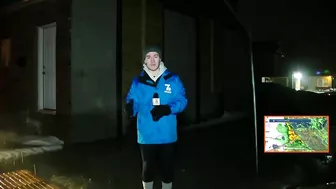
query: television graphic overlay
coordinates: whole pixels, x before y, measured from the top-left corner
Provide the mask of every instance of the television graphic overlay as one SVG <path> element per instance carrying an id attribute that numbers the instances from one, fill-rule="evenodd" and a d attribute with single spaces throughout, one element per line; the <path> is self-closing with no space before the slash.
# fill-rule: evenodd
<path id="1" fill-rule="evenodd" d="M 267 153 L 330 153 L 329 136 L 329 116 L 264 116 L 264 152 Z"/>

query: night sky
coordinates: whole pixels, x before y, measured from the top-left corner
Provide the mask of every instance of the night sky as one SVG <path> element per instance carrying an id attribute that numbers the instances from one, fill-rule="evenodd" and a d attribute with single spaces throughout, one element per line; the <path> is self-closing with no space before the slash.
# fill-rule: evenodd
<path id="1" fill-rule="evenodd" d="M 322 69 L 327 69 L 333 73 L 336 73 L 336 26 L 335 17 L 336 11 L 333 11 L 332 1 L 328 2 L 324 1 L 300 0 L 240 0 L 238 8 L 238 16 L 245 26 L 250 29 L 254 41 L 279 40 L 282 49 L 286 57 L 286 63 L 293 64 L 297 64 L 305 69 L 313 70 Z"/>

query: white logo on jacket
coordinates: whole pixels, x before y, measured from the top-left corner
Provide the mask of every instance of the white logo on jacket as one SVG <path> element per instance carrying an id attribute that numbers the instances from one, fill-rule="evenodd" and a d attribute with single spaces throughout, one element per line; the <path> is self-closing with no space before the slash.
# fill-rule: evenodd
<path id="1" fill-rule="evenodd" d="M 172 93 L 171 89 L 170 84 L 165 84 L 166 89 L 165 90 L 164 92 L 167 93 L 171 94 Z"/>

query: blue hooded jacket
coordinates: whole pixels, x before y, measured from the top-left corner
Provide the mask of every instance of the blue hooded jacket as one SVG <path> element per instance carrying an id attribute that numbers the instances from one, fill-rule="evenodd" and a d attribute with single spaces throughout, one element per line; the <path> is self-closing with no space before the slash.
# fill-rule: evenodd
<path id="1" fill-rule="evenodd" d="M 143 70 L 140 75 L 133 80 L 126 99 L 127 104 L 131 100 L 133 100 L 134 117 L 137 115 L 137 126 L 138 144 L 163 144 L 177 142 L 177 120 L 176 115 L 184 110 L 187 105 L 187 100 L 184 87 L 182 82 L 178 76 L 169 72 L 164 66 L 162 62 L 159 70 L 162 70 L 161 76 L 157 78 L 156 82 Z M 153 121 L 150 111 L 154 108 L 152 101 L 154 93 L 158 93 L 161 105 L 169 105 L 171 109 L 171 115 L 165 116 L 158 121 L 157 122 Z"/>

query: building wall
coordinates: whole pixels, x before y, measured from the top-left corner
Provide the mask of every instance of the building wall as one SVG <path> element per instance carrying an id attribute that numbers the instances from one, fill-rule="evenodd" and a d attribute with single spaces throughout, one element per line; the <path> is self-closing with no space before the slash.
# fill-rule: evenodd
<path id="1" fill-rule="evenodd" d="M 87 0 L 75 0 L 71 3 L 62 0 L 56 1 L 51 1 L 28 7 L 21 11 L 17 12 L 10 22 L 10 30 L 0 30 L 2 36 L 9 34 L 13 37 L 13 57 L 17 57 L 21 53 L 26 53 L 31 63 L 25 76 L 25 86 L 35 86 L 33 91 L 36 91 L 36 43 L 36 26 L 54 21 L 58 22 L 57 41 L 57 87 L 58 91 L 57 100 L 57 114 L 56 118 L 57 129 L 62 128 L 67 130 L 65 138 L 75 141 L 89 141 L 106 138 L 116 137 L 118 128 L 118 112 L 122 107 L 118 103 L 118 73 L 121 63 L 121 95 L 124 99 L 129 88 L 131 80 L 140 73 L 142 66 L 142 48 L 146 45 L 160 44 L 164 48 L 164 10 L 168 8 L 160 1 L 154 0 L 122 0 L 122 59 L 117 59 L 117 45 L 116 32 L 118 28 L 117 20 L 116 1 L 103 0 L 99 5 Z M 220 37 L 211 36 L 210 17 L 193 15 L 197 24 L 196 37 L 197 55 L 195 63 L 195 69 L 191 75 L 197 75 L 195 87 L 199 86 L 192 95 L 201 95 L 196 99 L 195 113 L 190 117 L 198 116 L 198 110 L 203 118 L 207 117 L 219 107 L 220 109 L 225 98 L 225 108 L 242 110 L 249 101 L 251 85 L 249 57 L 246 47 L 246 41 L 242 41 L 242 33 L 218 26 L 225 25 L 227 20 L 218 22 L 214 30 Z M 25 100 L 29 107 L 36 107 L 36 94 L 32 92 L 26 92 L 29 100 Z M 124 132 L 129 123 L 123 114 Z M 221 39 L 221 43 L 212 44 L 212 38 L 215 42 Z M 233 70 L 240 70 L 238 76 Z M 181 9 L 180 13 L 188 14 Z M 72 56 L 70 61 L 70 51 Z M 26 32 L 22 33 L 23 28 Z"/>
<path id="2" fill-rule="evenodd" d="M 216 78 L 218 74 L 221 75 L 223 74 L 215 70 L 220 69 L 221 63 L 220 61 L 215 61 L 215 33 L 214 20 L 204 17 L 199 17 L 199 36 L 200 70 L 200 112 L 201 120 L 206 120 L 214 117 L 218 117 L 222 116 L 224 111 L 222 93 L 222 87 L 225 82 L 224 78 Z"/>
<path id="3" fill-rule="evenodd" d="M 215 72 L 214 70 L 228 69 L 234 64 L 236 68 L 242 69 L 242 73 L 237 82 L 233 81 L 231 87 L 240 85 L 236 83 L 243 82 L 241 86 L 244 86 L 244 90 L 238 90 L 240 94 L 245 100 L 238 100 L 232 101 L 232 107 L 235 107 L 235 103 L 251 105 L 245 102 L 252 96 L 251 85 L 250 57 L 246 47 L 246 40 L 241 44 L 239 40 L 245 34 L 240 34 L 236 35 L 232 34 L 227 36 L 230 41 L 226 47 L 227 54 L 233 53 L 241 58 L 235 58 L 232 54 L 230 57 L 232 63 L 227 63 L 225 67 L 222 66 L 222 61 L 218 60 L 214 60 L 211 66 L 211 59 L 216 56 L 211 51 L 211 33 L 210 20 L 207 16 L 203 17 L 193 15 L 183 8 L 176 10 L 170 7 L 180 7 L 178 6 L 166 6 L 166 3 L 175 3 L 171 1 L 166 2 L 155 0 L 144 0 L 140 1 L 130 0 L 123 0 L 122 9 L 122 37 L 123 41 L 122 46 L 122 97 L 124 99 L 129 89 L 132 79 L 138 75 L 142 69 L 142 48 L 146 45 L 160 45 L 166 53 L 166 47 L 164 39 L 165 24 L 164 13 L 165 10 L 174 11 L 195 18 L 198 31 L 194 31 L 198 39 L 195 44 L 197 53 L 198 62 L 193 71 L 189 70 L 183 70 L 184 66 L 173 66 L 173 62 L 169 61 L 169 57 L 164 53 L 163 58 L 168 67 L 190 76 L 198 74 L 198 78 L 185 77 L 193 81 L 188 88 L 196 92 L 190 94 L 197 100 L 194 104 L 194 108 L 190 111 L 190 115 L 186 118 L 187 122 L 193 122 L 198 121 L 194 118 L 203 119 L 213 117 L 216 113 L 221 112 L 216 116 L 221 116 L 223 108 L 221 106 L 223 100 L 222 96 L 224 83 L 230 83 L 233 75 L 225 74 L 223 78 L 223 72 Z M 123 125 L 125 134 L 131 123 L 124 113 L 123 113 Z M 244 45 L 244 50 L 240 53 L 241 45 Z M 223 24 L 225 25 L 227 20 L 224 19 Z M 240 109 L 243 109 L 244 105 L 240 105 Z M 222 54 L 224 49 L 218 54 Z M 199 94 L 199 98 L 194 97 Z M 228 102 L 231 100 L 226 98 Z M 251 95 L 247 97 L 247 94 Z M 230 93 L 231 91 L 225 92 Z"/>
<path id="4" fill-rule="evenodd" d="M 118 117 L 118 110 L 120 112 L 118 95 L 119 91 L 119 74 L 120 76 L 118 57 L 118 19 L 118 4 L 117 0 L 100 0 L 99 3 L 88 0 L 73 0 L 72 7 L 72 24 L 71 41 L 72 45 L 71 62 L 71 105 L 72 109 L 71 113 L 72 119 L 69 139 L 73 142 L 90 142 L 102 139 L 114 138 L 118 136 L 118 128 L 120 124 Z"/>
<path id="5" fill-rule="evenodd" d="M 216 20 L 215 25 L 215 45 L 214 49 L 215 73 L 214 71 L 215 79 L 215 89 L 221 93 L 222 101 L 224 110 L 229 112 L 236 111 L 251 113 L 253 102 L 252 80 L 251 63 L 251 58 L 249 52 L 249 47 L 250 45 L 249 40 L 245 33 L 240 29 L 232 29 L 227 27 L 225 23 L 220 20 Z"/>
<path id="6" fill-rule="evenodd" d="M 178 74 L 184 85 L 186 91 L 186 95 L 188 99 L 188 105 L 184 112 L 179 115 L 179 120 L 181 124 L 193 123 L 197 122 L 198 104 L 198 94 L 199 96 L 198 85 L 199 85 L 198 81 L 197 66 L 198 68 L 197 52 L 198 46 L 197 42 L 198 38 L 197 33 L 198 32 L 197 19 L 187 15 L 184 15 L 180 13 L 168 10 L 165 10 L 164 15 L 164 49 L 165 59 L 164 57 L 165 64 L 171 72 Z M 174 88 L 172 85 L 172 90 Z"/>
<path id="7" fill-rule="evenodd" d="M 54 133 L 62 137 L 63 130 L 62 126 L 65 124 L 56 127 L 55 124 L 58 120 L 63 120 L 63 115 L 70 113 L 70 87 L 68 70 L 68 66 L 70 59 L 70 24 L 69 20 L 70 12 L 70 5 L 71 1 L 62 0 L 56 1 L 45 1 L 20 8 L 13 6 L 6 9 L 1 9 L 1 15 L 0 38 L 5 38 L 9 37 L 11 40 L 11 53 L 9 71 L 11 75 L 16 75 L 18 81 L 12 84 L 6 90 L 1 92 L 0 97 L 2 109 L 2 123 L 11 124 L 18 126 L 23 123 L 24 113 L 28 108 L 31 116 L 44 122 L 44 131 Z M 36 113 L 37 107 L 37 27 L 48 24 L 56 21 L 57 25 L 56 73 L 57 71 L 57 116 Z M 23 69 L 16 66 L 15 61 L 22 56 L 27 57 L 27 66 Z"/>
<path id="8" fill-rule="evenodd" d="M 176 11 L 177 12 L 195 18 L 197 25 L 195 33 L 198 39 L 195 44 L 197 53 L 200 53 L 195 57 L 201 59 L 195 61 L 194 70 L 182 70 L 186 67 L 181 66 L 177 66 L 173 69 L 185 73 L 185 78 L 193 82 L 186 86 L 195 93 L 188 94 L 194 96 L 201 94 L 199 98 L 195 98 L 196 101 L 187 121 L 193 123 L 198 115 L 198 111 L 201 111 L 201 117 L 205 119 L 212 115 L 216 110 L 221 109 L 223 98 L 230 102 L 231 109 L 243 110 L 246 106 L 250 106 L 252 101 L 251 81 L 251 77 L 250 57 L 247 48 L 248 42 L 244 41 L 244 34 L 229 30 L 225 32 L 225 47 L 216 54 L 210 50 L 215 48 L 215 44 L 211 47 L 210 19 L 207 17 L 202 17 L 189 14 L 187 11 Z M 133 0 L 122 0 L 122 61 L 122 95 L 123 101 L 129 89 L 132 79 L 138 75 L 142 69 L 142 48 L 147 45 L 159 45 L 163 48 L 163 52 L 167 52 L 164 37 L 165 25 L 164 10 L 175 11 L 161 2 L 163 1 L 151 0 L 143 0 L 139 1 Z M 236 69 L 240 69 L 240 75 L 237 80 L 233 74 L 223 74 L 223 70 L 230 70 L 232 67 Z M 123 112 L 123 128 L 124 134 L 129 128 L 130 124 L 129 120 Z M 169 69 L 174 63 L 170 61 L 166 62 L 169 56 L 163 53 L 163 58 Z M 222 24 L 226 24 L 228 20 L 223 20 Z M 223 97 L 223 91 L 228 95 Z M 197 74 L 201 77 L 194 78 Z M 222 57 L 223 53 L 228 57 Z M 226 60 L 224 66 L 222 60 Z M 233 94 L 231 90 L 237 90 Z M 212 66 L 210 62 L 214 59 Z M 198 103 L 202 104 L 200 106 L 196 105 Z M 217 33 L 221 33 L 220 29 Z M 195 86 L 199 86 L 198 90 Z"/>
<path id="9" fill-rule="evenodd" d="M 169 1 L 165 2 L 164 5 L 169 4 L 168 7 L 164 7 L 159 1 L 151 0 L 146 1 L 147 8 L 144 8 L 144 3 L 139 2 L 131 4 L 131 0 L 124 0 L 123 9 L 123 72 L 123 96 L 126 96 L 127 91 L 132 78 L 140 72 L 141 68 L 141 63 L 137 60 L 141 59 L 141 48 L 143 44 L 141 39 L 147 42 L 144 44 L 164 44 L 163 47 L 166 48 L 166 41 L 162 41 L 163 31 L 168 32 L 162 25 L 166 26 L 165 19 L 162 17 L 164 9 L 170 11 L 195 18 L 197 39 L 195 45 L 197 54 L 194 69 L 187 69 L 180 64 L 176 67 L 172 61 L 172 57 L 168 57 L 165 53 L 163 58 L 168 67 L 188 75 L 187 79 L 191 81 L 185 88 L 189 88 L 189 95 L 192 95 L 191 100 L 196 102 L 190 104 L 190 110 L 186 119 L 188 123 L 193 122 L 212 117 L 217 117 L 222 115 L 225 108 L 222 106 L 224 101 L 231 102 L 226 105 L 227 110 L 241 110 L 252 104 L 247 101 L 252 100 L 252 89 L 250 55 L 248 51 L 249 43 L 245 33 L 232 30 L 232 25 L 233 21 L 228 21 L 227 13 L 223 13 L 223 18 L 218 25 L 225 25 L 226 29 L 223 34 L 217 27 L 217 33 L 221 34 L 224 41 L 223 48 L 211 43 L 218 39 L 211 37 L 211 16 L 207 16 L 208 12 L 206 10 L 202 13 L 197 13 L 183 9 L 183 5 L 175 6 L 171 5 L 175 2 Z M 243 98 L 243 100 L 236 98 L 233 101 L 229 98 L 233 95 L 223 96 L 230 93 Z M 231 67 L 237 70 L 238 80 L 233 73 Z M 236 90 L 239 94 L 232 93 L 232 90 Z M 124 116 L 124 123 L 128 123 L 127 119 Z M 141 26 L 144 21 L 146 28 Z M 146 20 L 141 19 L 145 14 Z M 181 43 L 175 42 L 176 46 Z M 244 86 L 244 88 L 239 88 L 239 86 Z M 215 16 L 221 15 L 216 13 Z M 164 52 L 168 52 L 165 48 Z M 197 74 L 198 78 L 194 78 Z M 199 98 L 195 97 L 199 94 Z"/>
<path id="10" fill-rule="evenodd" d="M 181 43 L 173 40 L 171 35 L 164 35 L 164 31 L 168 34 L 172 34 L 174 28 L 182 32 L 181 28 L 171 25 L 169 30 L 167 27 L 166 19 L 164 17 L 164 13 L 166 9 L 161 1 L 153 0 L 144 0 L 140 1 L 128 0 L 124 0 L 123 7 L 123 79 L 122 86 L 123 84 L 122 96 L 125 97 L 129 89 L 132 79 L 138 75 L 142 69 L 142 48 L 147 45 L 157 45 L 161 46 L 163 53 L 163 60 L 170 71 L 177 73 L 181 76 L 187 90 L 189 96 L 191 100 L 188 109 L 189 113 L 185 120 L 195 120 L 196 113 L 195 102 L 196 90 L 195 92 L 196 78 L 188 76 L 197 74 L 192 68 L 195 68 L 195 62 L 191 62 L 192 65 L 186 67 L 176 61 L 176 57 L 171 54 L 172 50 L 176 50 L 175 45 Z M 123 116 L 125 131 L 127 128 L 130 123 L 125 114 Z M 168 45 L 169 42 L 174 42 L 174 44 Z M 193 34 L 197 34 L 195 30 Z M 180 36 L 172 36 L 176 38 Z M 191 48 L 196 46 L 194 44 Z"/>
<path id="11" fill-rule="evenodd" d="M 303 77 L 302 82 L 301 80 L 303 86 L 305 86 L 305 90 L 314 91 L 316 90 L 316 83 L 317 77 L 315 76 L 308 76 L 304 78 Z"/>
<path id="12" fill-rule="evenodd" d="M 143 46 L 148 45 L 158 45 L 163 47 L 163 5 L 159 2 L 155 0 L 123 0 L 122 7 L 122 57 L 122 68 L 123 82 L 122 93 L 124 98 L 128 91 L 132 79 L 138 75 L 142 69 L 142 50 Z"/>
<path id="13" fill-rule="evenodd" d="M 123 103 L 129 89 L 132 80 L 139 75 L 142 69 L 143 60 L 142 59 L 142 50 L 144 46 L 149 45 L 159 45 L 163 49 L 163 4 L 156 0 L 123 0 L 122 7 L 122 97 Z M 131 123 L 124 112 L 123 114 L 123 130 L 125 135 Z"/>
<path id="14" fill-rule="evenodd" d="M 327 89 L 332 88 L 332 76 L 305 76 L 307 77 L 303 77 L 302 80 L 303 85 L 307 85 L 307 88 L 310 90 Z"/>
<path id="15" fill-rule="evenodd" d="M 292 87 L 289 85 L 288 78 L 289 77 L 273 77 L 271 78 L 272 82 L 272 83 L 276 83 L 282 85 L 286 87 Z"/>

